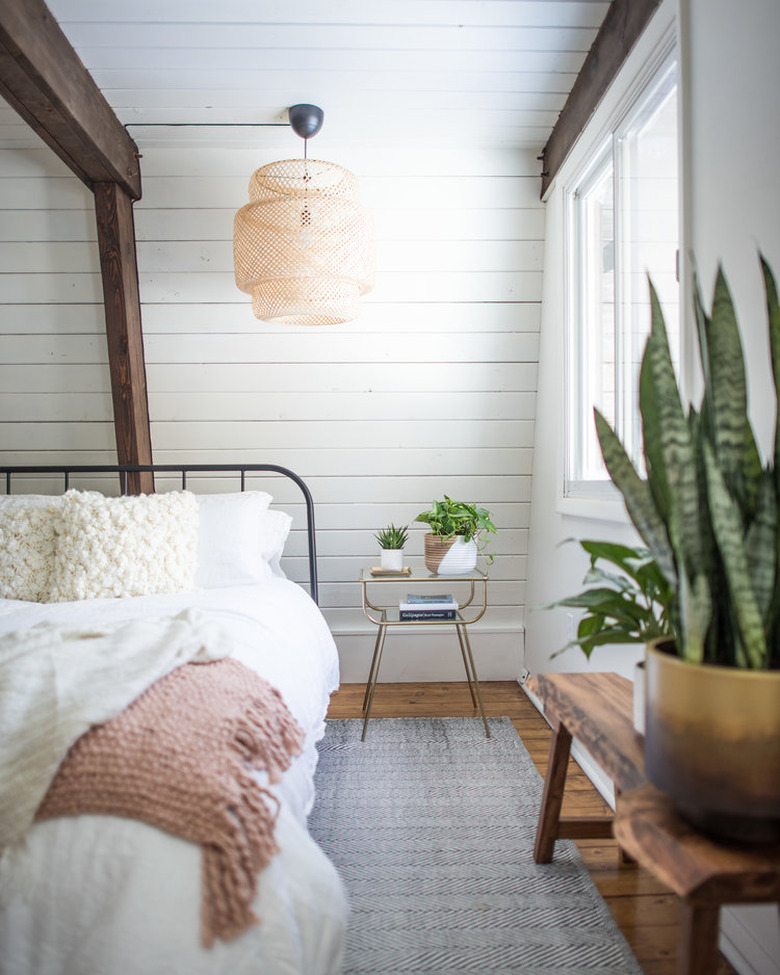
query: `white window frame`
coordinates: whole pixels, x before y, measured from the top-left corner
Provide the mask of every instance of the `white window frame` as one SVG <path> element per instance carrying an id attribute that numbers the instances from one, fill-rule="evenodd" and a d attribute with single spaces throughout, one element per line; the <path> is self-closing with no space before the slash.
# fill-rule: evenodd
<path id="1" fill-rule="evenodd" d="M 614 197 L 614 296 L 617 387 L 615 391 L 616 425 L 622 440 L 626 424 L 632 424 L 637 430 L 638 404 L 630 402 L 632 365 L 629 359 L 622 355 L 621 344 L 624 329 L 621 320 L 626 305 L 623 290 L 623 266 L 626 218 L 622 213 L 625 202 L 622 190 L 623 145 L 626 138 L 651 103 L 657 100 L 661 103 L 667 95 L 658 95 L 672 80 L 676 89 L 679 109 L 678 58 L 673 38 L 668 38 L 650 61 L 614 111 L 611 122 L 592 143 L 564 187 L 564 238 L 566 243 L 565 280 L 566 296 L 564 305 L 566 319 L 565 364 L 565 424 L 563 470 L 563 500 L 578 500 L 616 501 L 619 497 L 605 470 L 602 477 L 582 477 L 587 425 L 593 426 L 592 413 L 584 417 L 582 405 L 587 400 L 582 387 L 589 381 L 581 368 L 582 354 L 586 342 L 580 310 L 584 304 L 583 268 L 586 258 L 582 247 L 580 219 L 577 209 L 580 200 L 602 175 L 605 166 L 611 165 Z M 677 194 L 677 238 L 679 247 L 681 216 L 681 189 L 678 177 Z M 676 359 L 679 350 L 676 346 L 672 351 Z"/>

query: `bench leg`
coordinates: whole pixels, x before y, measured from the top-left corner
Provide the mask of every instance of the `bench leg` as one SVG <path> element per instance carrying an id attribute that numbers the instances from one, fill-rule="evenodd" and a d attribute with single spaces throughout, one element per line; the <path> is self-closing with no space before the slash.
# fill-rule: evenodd
<path id="1" fill-rule="evenodd" d="M 553 735 L 550 748 L 547 772 L 545 780 L 534 849 L 534 859 L 536 863 L 548 863 L 552 860 L 555 842 L 558 832 L 558 827 L 565 784 L 572 737 L 560 720 L 556 718 L 553 727 Z"/>
<path id="2" fill-rule="evenodd" d="M 717 971 L 718 958 L 719 908 L 711 905 L 703 906 L 693 905 L 685 901 L 681 901 L 680 910 L 680 927 L 678 943 L 677 975 L 712 975 Z"/>
<path id="3" fill-rule="evenodd" d="M 636 865 L 636 860 L 621 847 L 619 845 L 619 859 L 622 864 L 631 865 Z M 617 808 L 617 803 L 621 794 L 621 790 L 616 786 L 614 786 L 615 805 Z"/>

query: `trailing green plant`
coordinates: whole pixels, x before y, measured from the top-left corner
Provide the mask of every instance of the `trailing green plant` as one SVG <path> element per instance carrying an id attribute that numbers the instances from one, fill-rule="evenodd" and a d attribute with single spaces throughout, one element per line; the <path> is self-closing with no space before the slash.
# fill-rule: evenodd
<path id="1" fill-rule="evenodd" d="M 487 535 L 497 532 L 490 511 L 477 505 L 453 500 L 445 494 L 443 500 L 433 500 L 431 508 L 418 514 L 414 520 L 428 524 L 430 532 L 445 539 L 461 536 L 465 541 L 475 540 L 480 554 L 491 564 L 495 555 L 486 551 Z"/>
<path id="2" fill-rule="evenodd" d="M 747 412 L 747 383 L 742 346 L 733 302 L 723 271 L 719 267 L 710 314 L 705 311 L 696 279 L 694 301 L 705 391 L 699 409 L 683 407 L 671 358 L 663 315 L 655 290 L 651 287 L 652 328 L 640 366 L 640 396 L 646 477 L 639 474 L 607 420 L 595 410 L 596 428 L 608 473 L 623 496 L 630 517 L 671 591 L 668 611 L 678 655 L 687 661 L 757 669 L 780 668 L 780 589 L 778 585 L 780 538 L 778 527 L 780 432 L 777 422 L 777 393 L 780 370 L 780 309 L 774 276 L 764 257 L 760 257 L 768 316 L 770 356 L 776 397 L 774 458 L 763 465 Z"/>
<path id="3" fill-rule="evenodd" d="M 579 647 L 588 658 L 596 647 L 611 644 L 643 644 L 659 638 L 674 636 L 669 616 L 670 588 L 648 549 L 601 541 L 580 540 L 579 544 L 590 557 L 590 567 L 582 582 L 588 587 L 578 594 L 553 603 L 544 608 L 563 606 L 585 610 L 579 622 L 576 637 L 568 642 L 558 653 L 575 646 Z M 601 566 L 600 562 L 610 564 L 608 569 Z"/>
<path id="4" fill-rule="evenodd" d="M 381 549 L 390 550 L 394 550 L 403 549 L 408 539 L 408 526 L 398 527 L 391 523 L 390 525 L 376 533 L 374 537 L 377 541 Z"/>

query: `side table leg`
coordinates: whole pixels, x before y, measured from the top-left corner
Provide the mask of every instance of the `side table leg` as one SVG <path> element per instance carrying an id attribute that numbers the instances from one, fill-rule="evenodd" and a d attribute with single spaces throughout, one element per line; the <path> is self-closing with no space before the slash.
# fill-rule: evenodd
<path id="1" fill-rule="evenodd" d="M 362 709 L 362 713 L 365 713 L 368 703 L 370 690 L 373 683 L 374 675 L 380 648 L 380 643 L 383 633 L 384 628 L 380 625 L 378 629 L 369 673 L 367 680 Z"/>
<path id="2" fill-rule="evenodd" d="M 479 706 L 487 738 L 491 738 L 489 727 L 484 709 L 479 682 L 474 662 L 467 631 L 466 625 L 462 623 L 455 623 L 460 637 L 462 637 L 462 644 L 465 648 L 468 661 L 466 668 L 468 676 L 470 670 Z"/>
<path id="3" fill-rule="evenodd" d="M 554 846 L 557 835 L 572 738 L 570 733 L 559 719 L 555 718 L 553 725 L 553 731 L 537 829 L 534 851 L 534 859 L 536 863 L 550 863 L 553 857 Z"/>
<path id="4" fill-rule="evenodd" d="M 473 706 L 476 710 L 478 704 L 475 693 L 473 679 L 467 655 L 463 636 L 460 625 L 456 624 L 456 629 L 460 645 L 462 657 L 471 696 Z"/>
<path id="5" fill-rule="evenodd" d="M 680 925 L 678 947 L 677 969 L 678 975 L 712 975 L 717 970 L 718 960 L 719 908 L 711 905 L 701 906 L 692 904 L 686 901 L 680 901 Z"/>
<path id="6" fill-rule="evenodd" d="M 374 693 L 380 669 L 382 653 L 386 635 L 387 628 L 384 624 L 380 624 L 374 656 L 376 660 L 372 664 L 371 680 L 367 689 L 368 694 L 363 728 L 361 737 L 361 741 L 365 741 L 366 734 L 372 706 Z"/>

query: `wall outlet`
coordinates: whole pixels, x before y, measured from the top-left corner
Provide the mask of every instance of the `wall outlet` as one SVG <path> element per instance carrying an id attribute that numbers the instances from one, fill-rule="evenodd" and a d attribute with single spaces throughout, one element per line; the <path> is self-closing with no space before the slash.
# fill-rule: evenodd
<path id="1" fill-rule="evenodd" d="M 525 684 L 531 675 L 527 667 L 523 667 L 520 675 L 519 682 L 522 686 Z"/>
<path id="2" fill-rule="evenodd" d="M 572 641 L 576 639 L 576 634 L 575 619 L 574 614 L 570 613 L 566 613 L 567 625 L 567 640 Z"/>

